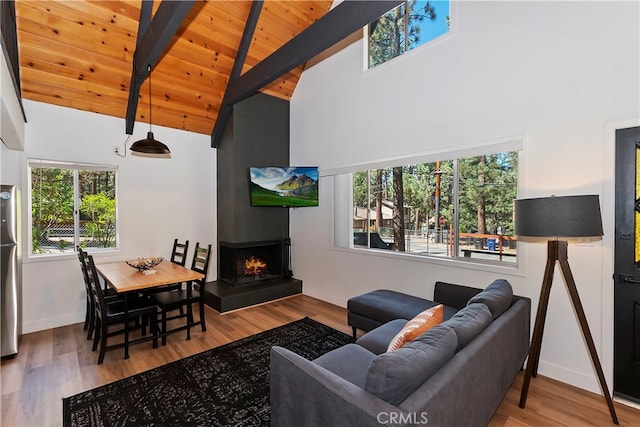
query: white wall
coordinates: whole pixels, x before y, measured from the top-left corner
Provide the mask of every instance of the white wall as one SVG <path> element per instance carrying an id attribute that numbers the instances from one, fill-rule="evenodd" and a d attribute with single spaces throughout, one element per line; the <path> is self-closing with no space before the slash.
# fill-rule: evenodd
<path id="1" fill-rule="evenodd" d="M 602 242 L 570 246 L 570 262 L 611 389 L 612 385 L 612 343 L 613 171 L 614 128 L 639 124 L 639 2 L 457 2 L 452 8 L 452 34 L 369 71 L 363 71 L 363 44 L 357 42 L 304 72 L 291 103 L 291 164 L 319 165 L 322 171 L 383 159 L 459 149 L 471 145 L 501 141 L 512 136 L 525 136 L 519 197 L 583 194 L 600 194 L 606 235 Z M 546 258 L 546 247 L 542 244 L 521 244 L 522 271 L 477 270 L 461 263 L 428 263 L 337 249 L 332 246 L 332 177 L 321 178 L 320 208 L 292 210 L 291 229 L 294 274 L 304 281 L 304 293 L 344 306 L 349 297 L 378 288 L 389 288 L 431 298 L 434 281 L 439 280 L 480 287 L 499 277 L 508 278 L 517 294 L 532 297 L 534 316 Z M 539 369 L 540 373 L 593 391 L 600 391 L 561 277 L 557 271 L 551 297 Z"/>
<path id="2" fill-rule="evenodd" d="M 216 247 L 216 151 L 210 147 L 210 136 L 153 126 L 155 138 L 170 146 L 172 159 L 154 159 L 132 156 L 129 151 L 125 159 L 113 154 L 113 146 L 119 146 L 122 152 L 125 139 L 124 120 L 97 114 L 30 101 L 24 101 L 27 118 L 24 152 L 8 150 L 3 146 L 1 159 L 3 184 L 18 184 L 23 191 L 23 212 L 27 212 L 27 159 L 34 158 L 83 162 L 118 166 L 118 215 L 120 250 L 116 253 L 96 255 L 96 262 L 105 262 L 153 255 L 169 257 L 174 238 L 190 239 L 192 249 L 198 241 Z M 84 300 L 78 297 L 84 286 L 76 254 L 47 260 L 28 258 L 24 251 L 23 262 L 23 305 L 22 328 L 24 333 L 80 322 L 84 319 Z M 146 136 L 149 124 L 137 123 L 129 144 Z M 208 280 L 215 280 L 216 261 L 211 263 Z M 23 220 L 24 239 L 26 244 L 26 216 Z M 212 259 L 217 259 L 214 251 Z"/>

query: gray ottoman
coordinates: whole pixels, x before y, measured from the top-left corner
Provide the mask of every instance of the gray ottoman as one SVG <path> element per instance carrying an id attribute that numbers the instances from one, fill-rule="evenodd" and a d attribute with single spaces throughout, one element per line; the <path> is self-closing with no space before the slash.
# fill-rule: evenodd
<path id="1" fill-rule="evenodd" d="M 397 319 L 403 319 L 410 320 L 421 312 L 440 303 L 390 290 L 382 289 L 377 290 L 351 298 L 347 301 L 348 317 L 348 324 L 352 327 L 354 339 L 356 336 L 356 330 L 370 331 L 387 322 Z M 459 309 L 445 305 L 444 308 L 444 320 L 448 319 L 456 313 Z"/>

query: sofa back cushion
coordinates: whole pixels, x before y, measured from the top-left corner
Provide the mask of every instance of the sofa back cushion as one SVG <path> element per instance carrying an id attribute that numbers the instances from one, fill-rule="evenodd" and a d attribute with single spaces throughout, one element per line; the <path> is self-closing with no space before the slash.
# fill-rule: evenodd
<path id="1" fill-rule="evenodd" d="M 455 331 L 457 338 L 457 345 L 456 352 L 463 348 L 487 327 L 493 320 L 492 315 L 489 309 L 485 304 L 479 303 L 471 303 L 457 313 L 451 318 L 442 324 L 450 327 Z"/>
<path id="2" fill-rule="evenodd" d="M 397 350 L 381 354 L 374 359 L 369 367 L 365 383 L 365 390 L 370 393 L 394 405 L 398 405 L 403 401 L 448 361 L 455 353 L 457 345 L 457 339 L 455 331 L 449 327 L 442 324 L 435 326 L 426 332 Z"/>
<path id="3" fill-rule="evenodd" d="M 497 279 L 482 291 L 474 296 L 468 301 L 467 305 L 475 303 L 481 303 L 486 305 L 489 309 L 494 320 L 510 307 L 513 299 L 513 293 L 511 285 L 507 280 L 501 279 Z"/>

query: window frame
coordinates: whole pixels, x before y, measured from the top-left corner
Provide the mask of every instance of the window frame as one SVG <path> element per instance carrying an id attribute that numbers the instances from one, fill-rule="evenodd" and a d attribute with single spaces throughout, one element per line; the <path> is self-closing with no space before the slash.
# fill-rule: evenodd
<path id="1" fill-rule="evenodd" d="M 517 244 L 517 262 L 508 262 L 462 257 L 456 247 L 455 256 L 445 257 L 414 253 L 374 249 L 354 246 L 353 241 L 353 173 L 366 170 L 380 169 L 419 163 L 429 163 L 444 159 L 459 159 L 508 151 L 518 151 L 517 192 L 517 197 L 521 197 L 523 178 L 525 176 L 524 137 L 517 137 L 512 139 L 474 146 L 452 151 L 437 152 L 402 158 L 393 158 L 332 169 L 325 169 L 320 176 L 333 177 L 334 198 L 333 209 L 333 249 L 361 254 L 451 266 L 456 264 L 467 268 L 508 274 L 523 275 L 524 271 L 526 251 L 526 245 Z M 453 180 L 454 190 L 458 192 L 459 181 L 457 172 Z M 458 226 L 458 214 L 454 218 L 456 230 Z M 455 197 L 455 208 L 458 212 L 458 197 Z"/>
<path id="2" fill-rule="evenodd" d="M 32 170 L 38 168 L 50 168 L 67 169 L 73 171 L 73 248 L 80 244 L 80 213 L 81 195 L 79 171 L 105 171 L 114 173 L 115 213 L 115 245 L 107 248 L 88 247 L 87 251 L 93 253 L 111 253 L 120 251 L 119 227 L 120 229 L 119 210 L 119 169 L 118 165 L 97 164 L 84 162 L 61 160 L 53 160 L 41 158 L 28 158 L 26 164 L 26 182 L 27 192 L 26 196 L 27 208 L 27 223 L 25 248 L 24 252 L 28 260 L 47 260 L 75 256 L 75 250 L 70 252 L 38 253 L 33 252 L 33 244 L 32 185 Z"/>

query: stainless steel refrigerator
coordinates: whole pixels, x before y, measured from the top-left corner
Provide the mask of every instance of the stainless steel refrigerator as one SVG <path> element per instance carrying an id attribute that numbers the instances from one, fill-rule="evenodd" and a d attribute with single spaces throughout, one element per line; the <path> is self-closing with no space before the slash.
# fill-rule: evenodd
<path id="1" fill-rule="evenodd" d="M 0 185 L 0 256 L 1 260 L 0 269 L 1 282 L 0 295 L 0 348 L 2 358 L 16 356 L 18 350 L 18 337 L 20 333 L 20 300 L 22 276 L 20 246 L 20 201 L 18 187 L 11 185 Z"/>

